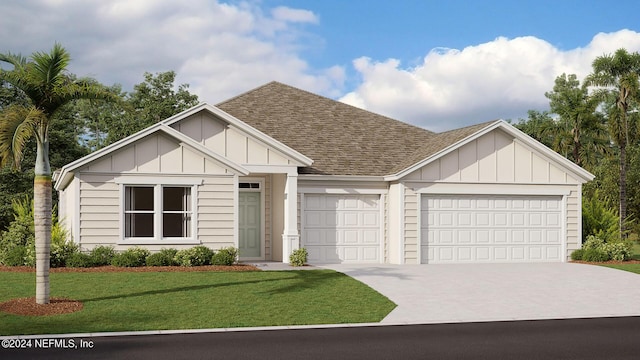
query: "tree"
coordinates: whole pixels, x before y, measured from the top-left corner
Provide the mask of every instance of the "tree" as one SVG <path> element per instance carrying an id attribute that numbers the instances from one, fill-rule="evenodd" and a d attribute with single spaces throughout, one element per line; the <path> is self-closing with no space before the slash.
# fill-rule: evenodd
<path id="1" fill-rule="evenodd" d="M 35 137 L 36 142 L 36 157 L 34 169 L 34 217 L 36 244 L 36 303 L 41 304 L 49 304 L 49 270 L 52 216 L 52 200 L 51 173 L 49 159 L 49 139 L 51 122 L 64 105 L 76 99 L 101 99 L 114 100 L 111 93 L 93 82 L 82 80 L 75 80 L 67 73 L 67 67 L 70 61 L 70 54 L 57 42 L 49 53 L 36 52 L 28 59 L 22 56 L 9 53 L 0 54 L 0 61 L 13 65 L 13 70 L 0 70 L 0 81 L 6 82 L 23 93 L 30 100 L 28 105 L 14 104 L 4 108 L 0 117 L 0 157 L 1 165 L 11 164 L 19 168 L 28 138 Z"/>
<path id="2" fill-rule="evenodd" d="M 177 91 L 174 90 L 174 83 L 176 75 L 174 71 L 168 71 L 154 75 L 145 71 L 143 82 L 134 86 L 134 90 L 126 100 L 126 112 L 121 116 L 112 117 L 108 127 L 108 132 L 104 144 L 106 145 L 114 142 L 198 104 L 198 96 L 188 92 L 188 84 L 179 85 Z"/>
<path id="3" fill-rule="evenodd" d="M 638 99 L 640 64 L 640 55 L 636 52 L 630 54 L 624 49 L 618 49 L 614 55 L 604 55 L 596 58 L 592 63 L 593 71 L 585 80 L 588 85 L 605 88 L 595 94 L 600 94 L 603 102 L 607 95 L 614 95 L 614 106 L 608 110 L 608 126 L 611 139 L 618 148 L 619 154 L 619 212 L 621 233 L 625 236 L 625 221 L 627 217 L 627 181 L 626 177 L 628 164 L 627 157 L 627 148 L 631 141 L 630 136 L 633 132 L 634 124 L 629 124 L 629 112 L 634 104 Z"/>
<path id="4" fill-rule="evenodd" d="M 598 155 L 608 151 L 608 137 L 599 115 L 595 112 L 600 100 L 596 97 L 590 96 L 586 85 L 581 85 L 575 74 L 563 74 L 556 78 L 553 91 L 544 93 L 550 101 L 551 112 L 558 115 L 556 131 L 552 147 L 558 152 L 562 153 L 578 165 L 584 167 L 593 168 L 597 163 Z"/>

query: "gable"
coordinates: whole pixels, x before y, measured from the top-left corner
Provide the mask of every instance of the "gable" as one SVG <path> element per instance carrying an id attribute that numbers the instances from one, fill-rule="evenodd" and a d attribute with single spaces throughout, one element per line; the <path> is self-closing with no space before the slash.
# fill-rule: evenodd
<path id="1" fill-rule="evenodd" d="M 166 135 L 156 132 L 145 137 L 116 151 L 106 155 L 78 169 L 83 172 L 118 173 L 143 173 L 166 174 L 232 174 L 233 171 L 223 164 L 180 144 L 175 140 Z"/>
<path id="2" fill-rule="evenodd" d="M 509 133 L 497 128 L 474 139 L 440 157 L 437 158 L 406 176 L 405 179 L 438 182 L 479 183 L 562 184 L 575 184 L 582 183 L 570 172 L 565 170 L 563 166 Z"/>
<path id="3" fill-rule="evenodd" d="M 170 125 L 174 129 L 190 137 L 203 145 L 207 148 L 227 158 L 232 161 L 240 164 L 261 165 L 292 165 L 301 166 L 302 164 L 278 150 L 253 136 L 205 111 L 200 111 Z"/>

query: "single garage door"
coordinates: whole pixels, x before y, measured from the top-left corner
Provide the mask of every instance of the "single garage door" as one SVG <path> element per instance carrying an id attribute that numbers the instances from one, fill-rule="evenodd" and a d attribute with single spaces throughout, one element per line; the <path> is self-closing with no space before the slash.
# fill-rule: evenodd
<path id="1" fill-rule="evenodd" d="M 562 229 L 561 196 L 553 196 L 438 195 L 437 195 L 423 195 L 421 202 L 421 263 L 467 263 L 490 262 L 550 262 L 561 261 L 562 238 L 561 233 Z"/>
<path id="2" fill-rule="evenodd" d="M 380 233 L 380 195 L 340 195 L 318 194 L 305 194 L 302 209 L 302 245 L 308 250 L 308 263 L 380 263 Z"/>

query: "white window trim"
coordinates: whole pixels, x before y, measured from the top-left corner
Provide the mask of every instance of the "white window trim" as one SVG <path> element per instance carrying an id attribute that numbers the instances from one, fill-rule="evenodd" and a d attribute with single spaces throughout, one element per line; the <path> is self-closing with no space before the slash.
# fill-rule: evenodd
<path id="1" fill-rule="evenodd" d="M 162 178 L 140 178 L 142 177 L 130 178 L 122 177 L 115 180 L 120 186 L 120 235 L 118 244 L 125 245 L 177 245 L 181 244 L 192 245 L 198 245 L 200 242 L 197 237 L 197 185 L 202 184 L 202 180 L 185 178 L 190 181 L 173 181 L 177 178 L 166 179 L 162 179 L 171 181 L 160 183 L 156 181 L 150 182 L 144 182 L 143 179 L 160 179 Z M 162 187 L 191 187 L 191 237 L 186 238 L 182 237 L 170 237 L 166 238 L 162 236 Z M 148 186 L 154 188 L 154 237 L 125 237 L 126 226 L 125 225 L 126 218 L 125 189 L 128 186 Z"/>

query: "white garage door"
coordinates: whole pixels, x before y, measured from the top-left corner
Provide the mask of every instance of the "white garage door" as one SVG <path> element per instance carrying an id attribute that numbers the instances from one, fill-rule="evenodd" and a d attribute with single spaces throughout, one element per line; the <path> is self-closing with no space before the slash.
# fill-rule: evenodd
<path id="1" fill-rule="evenodd" d="M 308 250 L 308 263 L 380 263 L 380 195 L 339 195 L 317 194 L 305 194 L 302 214 L 302 245 Z"/>
<path id="2" fill-rule="evenodd" d="M 490 262 L 548 262 L 561 261 L 561 233 L 562 229 L 561 196 L 500 196 L 482 195 L 474 196 L 464 195 L 446 196 L 423 195 L 421 206 L 421 263 L 467 263 Z"/>

